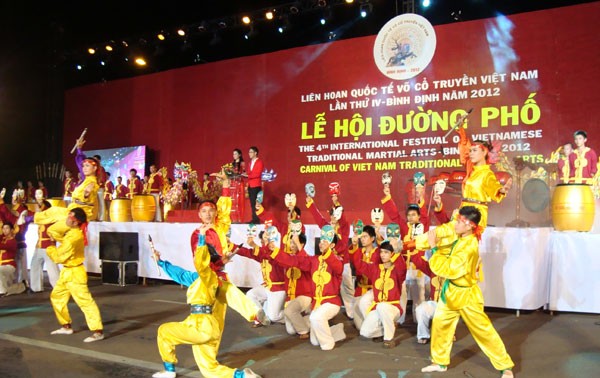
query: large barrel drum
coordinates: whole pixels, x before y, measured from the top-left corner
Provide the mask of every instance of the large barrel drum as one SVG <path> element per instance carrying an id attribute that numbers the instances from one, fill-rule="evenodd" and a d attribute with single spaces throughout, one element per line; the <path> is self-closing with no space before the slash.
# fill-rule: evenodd
<path id="1" fill-rule="evenodd" d="M 590 231 L 593 225 L 595 212 L 595 203 L 593 193 L 589 185 L 581 184 L 557 184 L 552 200 L 552 220 L 555 229 L 559 231 Z"/>
<path id="2" fill-rule="evenodd" d="M 154 196 L 147 194 L 149 195 L 135 195 L 133 198 L 131 208 L 132 217 L 133 221 L 142 221 L 149 222 L 153 221 L 155 217 L 156 207 Z"/>
<path id="3" fill-rule="evenodd" d="M 115 199 L 111 201 L 109 213 L 111 222 L 132 222 L 132 207 L 130 199 Z"/>
<path id="4" fill-rule="evenodd" d="M 66 203 L 63 198 L 59 197 L 53 197 L 46 200 L 53 206 L 51 207 L 67 207 L 66 204 Z"/>

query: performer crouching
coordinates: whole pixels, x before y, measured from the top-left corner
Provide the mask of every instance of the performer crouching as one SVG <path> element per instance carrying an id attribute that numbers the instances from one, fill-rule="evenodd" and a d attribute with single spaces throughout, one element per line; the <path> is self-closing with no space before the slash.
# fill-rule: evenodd
<path id="1" fill-rule="evenodd" d="M 213 309 L 216 299 L 217 291 L 221 283 L 217 275 L 210 267 L 211 259 L 211 254 L 206 243 L 206 232 L 211 226 L 204 224 L 199 227 L 198 240 L 194 261 L 197 272 L 187 271 L 166 261 L 160 259 L 160 253 L 155 250 L 155 258 L 160 266 L 175 282 L 188 287 L 187 294 L 187 301 L 191 307 L 189 316 L 183 322 L 172 322 L 163 324 L 158 328 L 157 345 L 166 370 L 154 373 L 153 378 L 176 378 L 175 366 L 178 362 L 175 351 L 176 345 L 187 344 L 192 345 L 195 360 L 201 372 L 204 377 L 226 378 L 261 378 L 249 368 L 242 370 L 230 368 L 219 364 L 216 358 L 223 330 L 219 325 L 219 321 L 213 314 Z"/>
<path id="2" fill-rule="evenodd" d="M 320 346 L 322 350 L 332 350 L 337 342 L 346 338 L 343 328 L 343 322 L 330 327 L 328 322 L 339 313 L 341 306 L 341 299 L 339 293 L 343 269 L 343 261 L 334 251 L 337 240 L 334 229 L 330 224 L 322 227 L 319 245 L 320 256 L 304 256 L 282 253 L 279 247 L 273 248 L 272 257 L 283 266 L 292 267 L 298 267 L 301 271 L 310 272 L 314 287 L 314 291 L 312 303 L 312 311 L 309 318 L 310 322 L 310 340 L 313 345 Z"/>

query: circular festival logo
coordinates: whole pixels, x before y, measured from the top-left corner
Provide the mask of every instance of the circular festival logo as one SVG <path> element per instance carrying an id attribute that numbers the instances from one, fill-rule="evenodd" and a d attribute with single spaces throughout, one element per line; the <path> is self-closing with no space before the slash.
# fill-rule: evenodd
<path id="1" fill-rule="evenodd" d="M 379 70 L 387 77 L 397 80 L 406 80 L 418 75 L 427 67 L 434 55 L 436 46 L 436 37 L 434 29 L 427 19 L 417 14 L 404 14 L 395 17 L 386 23 L 379 32 L 376 38 L 374 46 L 374 60 Z"/>

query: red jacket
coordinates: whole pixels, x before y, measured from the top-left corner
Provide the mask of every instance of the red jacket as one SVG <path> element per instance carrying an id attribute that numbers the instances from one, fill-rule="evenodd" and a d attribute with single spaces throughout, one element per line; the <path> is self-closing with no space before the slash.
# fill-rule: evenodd
<path id="1" fill-rule="evenodd" d="M 281 265 L 272 263 L 273 261 L 270 257 L 270 251 L 265 247 L 257 247 L 253 249 L 242 247 L 238 249 L 237 254 L 244 257 L 257 261 L 261 266 L 261 270 L 263 277 L 263 284 L 269 291 L 274 292 L 285 290 L 285 274 L 284 269 Z"/>
<path id="2" fill-rule="evenodd" d="M 270 256 L 285 267 L 298 267 L 301 271 L 310 273 L 311 281 L 311 289 L 313 294 L 312 309 L 318 308 L 323 303 L 330 303 L 341 306 L 341 299 L 339 295 L 343 266 L 342 260 L 331 250 L 322 255 L 316 256 L 291 255 L 284 252 L 277 248 Z"/>
<path id="3" fill-rule="evenodd" d="M 262 184 L 261 175 L 264 169 L 263 161 L 257 158 L 253 165 L 250 161 L 247 166 L 248 182 L 248 187 L 251 188 L 260 187 Z"/>
<path id="4" fill-rule="evenodd" d="M 9 238 L 2 236 L 0 242 L 0 265 L 11 265 L 16 268 L 16 264 L 15 260 L 17 251 L 17 242 L 13 237 Z"/>

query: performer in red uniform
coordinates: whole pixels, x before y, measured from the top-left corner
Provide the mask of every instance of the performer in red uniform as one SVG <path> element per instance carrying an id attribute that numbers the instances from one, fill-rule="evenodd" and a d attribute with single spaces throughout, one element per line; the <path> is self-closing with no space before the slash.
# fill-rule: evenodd
<path id="1" fill-rule="evenodd" d="M 251 249 L 242 247 L 237 250 L 238 255 L 257 261 L 261 266 L 261 271 L 263 279 L 263 283 L 259 286 L 250 289 L 245 295 L 259 307 L 262 307 L 270 321 L 284 323 L 283 308 L 286 296 L 285 285 L 285 275 L 284 268 L 278 264 L 273 262 L 270 256 L 271 250 L 266 246 L 261 247 L 256 244 L 253 237 L 249 236 L 247 242 Z M 273 244 L 279 246 L 281 236 L 275 227 L 271 226 L 264 233 L 268 242 L 274 241 Z M 262 325 L 255 321 L 255 327 Z"/>
<path id="2" fill-rule="evenodd" d="M 256 201 L 258 194 L 262 189 L 262 182 L 261 175 L 264 169 L 264 166 L 262 160 L 258 158 L 259 151 L 257 147 L 253 146 L 249 148 L 249 154 L 250 160 L 249 167 L 247 167 L 248 191 L 252 214 L 251 223 L 258 224 L 260 221 L 256 213 Z"/>
<path id="3" fill-rule="evenodd" d="M 150 169 L 150 174 L 148 178 L 148 183 L 147 185 L 149 194 L 153 195 L 155 202 L 156 207 L 155 218 L 154 220 L 157 222 L 162 222 L 162 213 L 161 209 L 160 196 L 162 192 L 164 185 L 164 179 L 162 176 L 161 172 L 158 171 L 156 165 L 152 164 L 149 169 Z"/>
<path id="4" fill-rule="evenodd" d="M 306 205 L 317 225 L 321 228 L 328 224 L 332 226 L 336 234 L 338 241 L 335 245 L 335 252 L 341 258 L 344 265 L 340 294 L 343 301 L 346 314 L 350 319 L 354 319 L 355 296 L 357 296 L 354 286 L 348 253 L 348 249 L 350 229 L 350 225 L 347 220 L 337 194 L 331 194 L 332 205 L 329 211 L 329 217 L 325 218 L 319 210 L 312 197 L 307 196 L 306 201 Z"/>
<path id="5" fill-rule="evenodd" d="M 44 181 L 38 181 L 38 187 L 37 189 L 42 191 L 43 197 L 44 199 L 48 198 L 48 191 L 43 182 Z M 34 200 L 35 198 L 35 193 L 34 195 Z"/>
<path id="6" fill-rule="evenodd" d="M 16 261 L 17 251 L 17 242 L 15 239 L 13 231 L 13 225 L 10 223 L 5 223 L 2 227 L 2 234 L 0 237 L 0 295 L 6 295 L 22 293 L 27 287 L 21 282 L 14 284 L 15 273 L 17 265 Z"/>
<path id="7" fill-rule="evenodd" d="M 574 142 L 576 146 L 575 150 L 569 157 L 571 177 L 570 183 L 581 184 L 592 184 L 592 180 L 598 170 L 598 157 L 595 151 L 585 145 L 587 141 L 587 132 L 580 130 L 574 133 Z"/>
<path id="8" fill-rule="evenodd" d="M 68 205 L 70 204 L 72 193 L 75 188 L 77 185 L 76 179 L 72 176 L 72 172 L 70 170 L 66 170 L 65 173 L 65 177 L 63 181 L 63 198 L 67 204 Z"/>
<path id="9" fill-rule="evenodd" d="M 329 321 L 339 313 L 342 301 L 339 295 L 343 263 L 340 257 L 334 251 L 337 238 L 331 225 L 326 225 L 322 228 L 319 246 L 320 255 L 312 256 L 294 256 L 281 251 L 278 247 L 274 248 L 271 256 L 284 267 L 296 267 L 311 274 L 313 283 L 313 292 L 312 311 L 309 318 L 310 322 L 310 340 L 312 345 L 320 346 L 322 350 L 332 350 L 335 346 L 335 342 L 340 341 L 346 338 L 343 328 L 343 322 L 330 327 Z"/>
<path id="10" fill-rule="evenodd" d="M 384 241 L 379 248 L 381 264 L 369 264 L 364 262 L 360 251 L 356 250 L 351 256 L 358 274 L 367 275 L 373 284 L 373 301 L 367 310 L 367 314 L 360 329 L 360 333 L 363 337 L 372 338 L 378 338 L 383 336 L 384 347 L 389 348 L 395 346 L 393 339 L 396 327 L 396 322 L 399 318 L 402 312 L 400 305 L 401 288 L 406 276 L 406 265 L 402 259 L 396 259 L 396 264 L 391 260 L 394 253 L 394 248 L 390 242 Z"/>
<path id="11" fill-rule="evenodd" d="M 366 264 L 377 264 L 379 261 L 379 251 L 376 242 L 376 235 L 375 228 L 370 225 L 365 225 L 360 235 L 354 235 L 352 239 L 352 244 L 349 250 L 349 254 L 355 254 L 360 249 L 359 255 Z M 356 278 L 357 286 L 355 290 L 355 300 L 353 312 L 354 316 L 353 318 L 356 328 L 360 330 L 367 313 L 369 307 L 373 300 L 372 282 L 368 275 L 357 273 Z"/>
<path id="12" fill-rule="evenodd" d="M 138 178 L 136 169 L 131 169 L 130 172 L 130 178 L 129 178 L 127 183 L 128 189 L 128 195 L 127 193 L 128 198 L 132 199 L 135 195 L 139 195 L 143 193 L 143 185 L 140 179 Z"/>
<path id="13" fill-rule="evenodd" d="M 119 199 L 124 199 L 128 198 L 128 193 L 129 191 L 127 186 L 122 183 L 122 177 L 118 175 L 117 180 L 117 184 L 115 188 L 116 198 Z"/>

